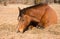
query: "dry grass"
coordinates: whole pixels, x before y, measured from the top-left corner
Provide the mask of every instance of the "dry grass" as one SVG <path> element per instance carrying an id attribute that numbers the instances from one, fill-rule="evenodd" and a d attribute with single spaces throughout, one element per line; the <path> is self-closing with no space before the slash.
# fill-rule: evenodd
<path id="1" fill-rule="evenodd" d="M 26 7 L 30 5 L 15 5 L 11 4 L 13 5 L 3 6 L 0 5 L 0 39 L 60 39 L 60 21 L 59 16 L 60 18 L 59 14 L 60 16 L 59 12 L 60 14 L 60 7 L 59 9 L 60 5 L 58 4 L 54 4 L 50 5 L 54 10 L 55 8 L 56 13 L 57 11 L 58 19 L 58 24 L 52 25 L 51 26 L 46 28 L 47 29 L 38 29 L 34 27 L 31 31 L 31 29 L 28 30 L 24 33 L 17 33 L 17 28 L 18 20 L 17 22 L 18 12 L 18 7 L 17 9 L 18 6 L 23 8 L 21 8 L 21 9 Z"/>

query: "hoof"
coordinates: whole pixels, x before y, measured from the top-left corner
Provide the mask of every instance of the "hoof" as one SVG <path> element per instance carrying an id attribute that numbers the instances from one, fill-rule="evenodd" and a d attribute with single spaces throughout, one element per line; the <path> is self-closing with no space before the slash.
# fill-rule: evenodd
<path id="1" fill-rule="evenodd" d="M 42 26 L 37 26 L 38 29 L 44 29 L 44 27 Z"/>
<path id="2" fill-rule="evenodd" d="M 42 26 L 39 27 L 42 29 L 44 29 L 44 27 Z"/>

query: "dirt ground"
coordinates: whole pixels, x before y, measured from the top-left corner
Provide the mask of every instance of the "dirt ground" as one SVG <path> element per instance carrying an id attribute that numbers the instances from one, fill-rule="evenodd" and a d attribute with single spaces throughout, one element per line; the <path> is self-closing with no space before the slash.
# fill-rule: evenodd
<path id="1" fill-rule="evenodd" d="M 54 25 L 50 25 L 52 26 L 45 28 L 47 29 L 38 29 L 34 27 L 31 31 L 31 29 L 29 29 L 23 33 L 17 33 L 17 26 L 18 22 L 17 18 L 19 13 L 18 8 L 19 7 L 22 9 L 28 7 L 32 5 L 28 5 L 16 4 L 11 4 L 6 6 L 0 5 L 0 39 L 60 39 L 60 4 L 50 4 L 49 6 L 53 8 L 57 13 L 58 21 L 57 20 L 58 23 Z"/>

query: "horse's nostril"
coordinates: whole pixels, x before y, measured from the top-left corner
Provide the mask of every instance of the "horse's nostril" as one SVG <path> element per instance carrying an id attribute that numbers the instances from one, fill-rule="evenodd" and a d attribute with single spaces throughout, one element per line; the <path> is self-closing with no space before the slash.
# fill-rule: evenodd
<path id="1" fill-rule="evenodd" d="M 17 33 L 23 33 L 25 32 L 17 31 Z"/>
<path id="2" fill-rule="evenodd" d="M 17 33 L 21 32 L 19 31 L 18 29 Z"/>

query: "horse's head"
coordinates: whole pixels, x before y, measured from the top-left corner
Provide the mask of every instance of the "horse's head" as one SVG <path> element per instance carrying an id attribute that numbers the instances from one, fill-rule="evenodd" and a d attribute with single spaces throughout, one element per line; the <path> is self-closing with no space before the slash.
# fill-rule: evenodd
<path id="1" fill-rule="evenodd" d="M 18 25 L 18 32 L 19 32 L 23 33 L 27 28 L 31 20 L 29 16 L 25 15 L 24 16 L 20 18 Z"/>
<path id="2" fill-rule="evenodd" d="M 27 13 L 23 10 L 21 10 L 18 6 L 19 11 L 18 22 L 18 32 L 22 32 L 23 33 L 26 29 L 30 21 L 30 17 L 24 14 L 25 13 Z"/>

